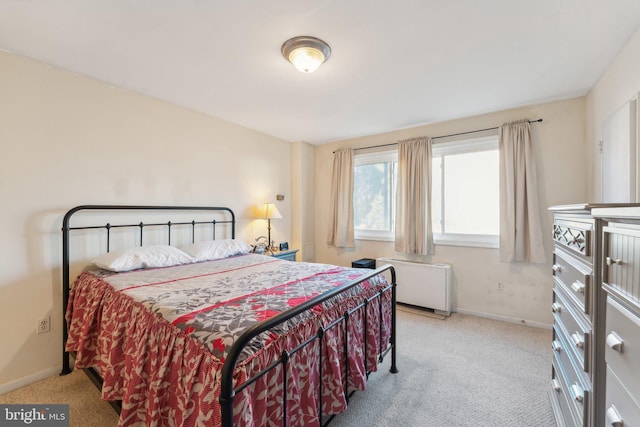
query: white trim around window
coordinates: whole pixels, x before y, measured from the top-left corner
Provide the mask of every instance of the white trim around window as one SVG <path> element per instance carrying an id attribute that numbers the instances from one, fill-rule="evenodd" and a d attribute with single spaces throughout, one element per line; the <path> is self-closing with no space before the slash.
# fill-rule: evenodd
<path id="1" fill-rule="evenodd" d="M 499 248 L 499 236 L 495 235 L 483 235 L 461 234 L 445 233 L 447 234 L 434 233 L 434 244 L 445 246 L 460 246 L 469 247 L 492 248 Z"/>
<path id="2" fill-rule="evenodd" d="M 498 150 L 498 134 L 493 134 L 484 136 L 437 143 L 433 145 L 433 159 L 443 156 Z M 460 234 L 444 232 L 444 233 L 437 232 L 437 227 L 434 226 L 434 244 L 438 245 L 491 248 L 499 248 L 499 234 Z M 441 169 L 435 169 L 431 174 L 440 173 L 441 175 L 439 180 L 442 186 L 437 193 L 444 195 L 444 171 Z M 441 218 L 447 213 L 442 211 L 435 214 Z M 439 203 L 441 209 L 445 208 Z"/>
<path id="3" fill-rule="evenodd" d="M 367 230 L 359 229 L 354 227 L 354 238 L 358 240 L 391 241 L 395 240 L 394 220 L 395 206 L 395 175 L 390 177 L 390 181 L 393 188 L 391 192 L 393 201 L 390 206 L 390 230 Z M 370 153 L 356 154 L 354 160 L 354 167 L 365 165 L 390 162 L 397 164 L 398 155 L 396 149 Z M 358 190 L 354 187 L 354 192 Z"/>

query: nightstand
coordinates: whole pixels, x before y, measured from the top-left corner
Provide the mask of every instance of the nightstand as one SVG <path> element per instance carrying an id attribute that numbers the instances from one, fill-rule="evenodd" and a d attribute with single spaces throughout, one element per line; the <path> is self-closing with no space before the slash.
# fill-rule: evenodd
<path id="1" fill-rule="evenodd" d="M 279 251 L 275 252 L 270 256 L 272 256 L 279 259 L 290 261 L 296 261 L 296 255 L 299 250 L 297 249 L 291 249 L 293 250 Z"/>

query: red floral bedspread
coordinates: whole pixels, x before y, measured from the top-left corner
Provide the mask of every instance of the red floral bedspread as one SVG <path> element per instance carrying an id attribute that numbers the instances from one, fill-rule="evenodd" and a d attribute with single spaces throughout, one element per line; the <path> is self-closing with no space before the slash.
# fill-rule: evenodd
<path id="1" fill-rule="evenodd" d="M 220 260 L 159 269 L 139 270 L 126 273 L 112 274 L 101 271 L 83 273 L 72 288 L 67 313 L 69 332 L 66 350 L 76 352 L 75 368 L 98 367 L 104 380 L 102 399 L 122 401 L 120 425 L 208 425 L 220 425 L 219 391 L 222 365 L 228 351 L 236 338 L 252 325 L 363 275 L 366 271 L 319 264 L 290 262 L 260 255 L 245 255 Z M 287 369 L 287 417 L 291 426 L 317 426 L 320 367 L 318 355 L 322 350 L 322 414 L 338 413 L 346 409 L 344 384 L 347 371 L 348 390 L 364 389 L 367 371 L 375 371 L 381 341 L 386 346 L 390 338 L 391 299 L 388 291 L 382 298 L 382 314 L 377 301 L 356 312 L 349 319 L 349 357 L 345 362 L 343 352 L 345 337 L 344 324 L 327 330 L 320 343 L 318 339 L 291 356 Z M 243 353 L 234 373 L 234 381 L 239 384 L 277 359 L 284 349 L 291 349 L 316 334 L 320 326 L 325 326 L 387 285 L 383 276 L 377 276 L 254 339 Z M 280 425 L 283 414 L 282 366 L 280 365 L 235 397 L 234 424 L 241 426 Z M 378 326 L 381 313 L 384 327 Z"/>

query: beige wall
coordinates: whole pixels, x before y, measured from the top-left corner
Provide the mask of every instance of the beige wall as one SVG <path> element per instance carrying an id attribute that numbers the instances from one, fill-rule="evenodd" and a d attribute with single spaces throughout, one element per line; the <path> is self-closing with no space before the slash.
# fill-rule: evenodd
<path id="1" fill-rule="evenodd" d="M 639 94 L 640 90 L 640 28 L 617 56 L 588 94 L 586 98 L 586 142 L 589 150 L 592 173 L 589 192 L 591 201 L 597 202 L 602 200 L 601 193 L 601 157 L 598 144 L 601 137 L 601 128 L 604 121 L 626 103 Z"/>
<path id="2" fill-rule="evenodd" d="M 266 233 L 264 221 L 249 219 L 247 213 L 253 205 L 266 201 L 277 203 L 284 219 L 273 222 L 272 236 L 277 242 L 290 239 L 291 144 L 232 124 L 41 64 L 18 56 L 0 52 L 0 254 L 0 328 L 2 340 L 0 355 L 0 392 L 57 372 L 61 363 L 61 221 L 65 211 L 79 203 L 227 205 L 234 209 L 238 218 L 238 237 L 250 241 L 257 235 Z M 36 319 L 51 316 L 51 333 L 36 335 Z M 286 195 L 284 202 L 275 202 L 276 193 Z"/>
<path id="3" fill-rule="evenodd" d="M 297 256 L 297 261 L 313 262 L 315 258 L 315 231 L 314 227 L 315 219 L 314 193 L 315 185 L 315 174 L 314 161 L 315 147 L 306 143 L 298 142 L 292 144 L 292 177 L 292 211 L 291 236 L 290 249 L 299 249 Z"/>
<path id="4" fill-rule="evenodd" d="M 497 126 L 505 122 L 526 118 L 531 119 L 543 118 L 543 122 L 532 125 L 538 169 L 540 210 L 548 262 L 544 264 L 515 264 L 499 263 L 498 249 L 488 249 L 445 246 L 436 246 L 436 255 L 420 259 L 429 262 L 447 262 L 453 264 L 454 278 L 453 305 L 457 311 L 512 321 L 524 321 L 530 324 L 549 325 L 553 322 L 550 312 L 552 282 L 550 268 L 552 248 L 551 235 L 552 216 L 546 210 L 550 205 L 583 202 L 587 197 L 587 155 L 584 143 L 584 98 L 543 104 L 381 134 L 323 145 L 316 148 L 316 261 L 350 266 L 351 261 L 364 257 L 375 258 L 382 256 L 403 257 L 393 251 L 393 244 L 388 242 L 358 241 L 355 249 L 338 249 L 326 245 L 333 151 L 341 147 L 360 147 L 391 143 L 407 138 L 426 135 L 437 136 Z"/>

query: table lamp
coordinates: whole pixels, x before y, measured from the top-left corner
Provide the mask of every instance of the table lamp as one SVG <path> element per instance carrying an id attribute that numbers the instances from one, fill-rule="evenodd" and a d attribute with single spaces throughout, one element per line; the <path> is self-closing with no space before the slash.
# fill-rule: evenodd
<path id="1" fill-rule="evenodd" d="M 265 203 L 260 210 L 256 218 L 262 219 L 266 219 L 268 223 L 268 245 L 266 249 L 270 252 L 274 252 L 275 248 L 271 239 L 270 232 L 271 234 L 271 219 L 281 219 L 282 217 L 276 206 L 272 203 Z"/>

